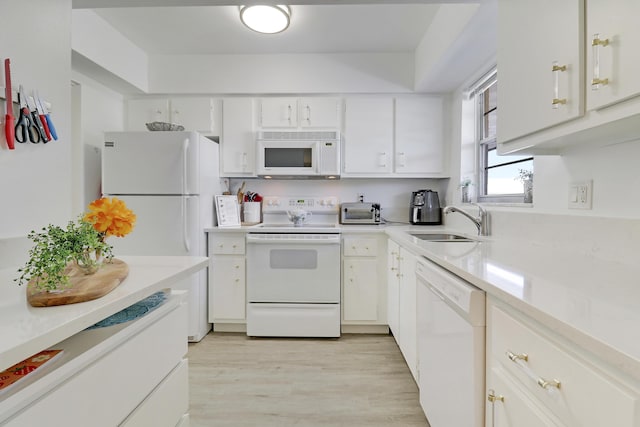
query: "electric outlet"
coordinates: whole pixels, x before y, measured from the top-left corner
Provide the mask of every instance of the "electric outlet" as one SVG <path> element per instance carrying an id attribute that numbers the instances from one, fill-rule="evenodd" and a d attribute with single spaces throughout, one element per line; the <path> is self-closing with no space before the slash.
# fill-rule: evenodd
<path id="1" fill-rule="evenodd" d="M 357 200 L 362 203 L 363 201 L 364 203 L 364 193 L 357 193 Z"/>
<path id="2" fill-rule="evenodd" d="M 592 209 L 592 190 L 593 184 L 591 180 L 587 180 L 589 181 L 576 182 L 569 184 L 568 207 L 571 209 Z"/>

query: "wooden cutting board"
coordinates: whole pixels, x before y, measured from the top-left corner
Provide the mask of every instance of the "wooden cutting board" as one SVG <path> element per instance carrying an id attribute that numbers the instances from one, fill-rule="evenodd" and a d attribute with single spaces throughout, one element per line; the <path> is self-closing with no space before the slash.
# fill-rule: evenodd
<path id="1" fill-rule="evenodd" d="M 70 285 L 62 290 L 53 292 L 42 291 L 36 288 L 32 279 L 27 285 L 27 300 L 31 306 L 38 307 L 42 307 L 71 304 L 88 301 L 99 298 L 107 294 L 117 287 L 127 277 L 129 270 L 128 265 L 124 262 L 115 258 L 109 263 L 105 263 L 96 273 L 89 275 L 84 274 L 77 266 L 71 265 L 67 267 L 70 280 Z"/>

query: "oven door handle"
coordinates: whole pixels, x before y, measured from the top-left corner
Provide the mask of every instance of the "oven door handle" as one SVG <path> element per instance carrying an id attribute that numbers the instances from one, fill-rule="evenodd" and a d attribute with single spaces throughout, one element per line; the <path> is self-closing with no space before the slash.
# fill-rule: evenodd
<path id="1" fill-rule="evenodd" d="M 333 245 L 340 244 L 340 235 L 318 238 L 317 237 L 311 238 L 302 238 L 295 234 L 287 235 L 280 234 L 275 237 L 269 236 L 262 234 L 247 234 L 246 240 L 248 244 L 281 244 L 285 243 L 288 244 L 321 245 Z"/>

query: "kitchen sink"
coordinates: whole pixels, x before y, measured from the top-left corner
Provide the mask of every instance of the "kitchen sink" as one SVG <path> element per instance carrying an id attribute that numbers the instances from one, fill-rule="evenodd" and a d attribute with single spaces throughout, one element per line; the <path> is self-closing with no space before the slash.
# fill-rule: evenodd
<path id="1" fill-rule="evenodd" d="M 475 241 L 475 240 L 463 235 L 456 234 L 450 233 L 410 233 L 411 236 L 424 240 L 438 242 L 471 242 Z"/>

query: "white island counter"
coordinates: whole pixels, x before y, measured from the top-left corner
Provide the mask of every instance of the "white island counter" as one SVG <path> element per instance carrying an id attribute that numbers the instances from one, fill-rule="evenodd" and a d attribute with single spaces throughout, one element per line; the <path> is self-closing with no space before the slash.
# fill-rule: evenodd
<path id="1" fill-rule="evenodd" d="M 207 266 L 208 257 L 117 257 L 129 265 L 130 273 L 123 283 L 107 295 L 92 301 L 53 307 L 32 307 L 27 303 L 25 287 L 17 285 L 13 280 L 17 275 L 17 268 L 0 269 L 0 371 L 5 369 L 47 348 L 63 348 L 62 357 L 25 378 L 19 386 L 0 394 L 0 425 L 23 426 L 47 422 L 62 425 L 175 425 L 188 416 L 188 366 L 185 358 L 187 349 L 187 320 L 186 299 L 183 291 L 170 292 L 165 303 L 147 315 L 126 323 L 99 329 L 84 330 L 90 326 L 161 290 L 170 290 L 174 284 Z M 144 370 L 125 369 L 135 363 L 143 363 Z M 157 417 L 166 418 L 157 423 Z"/>

